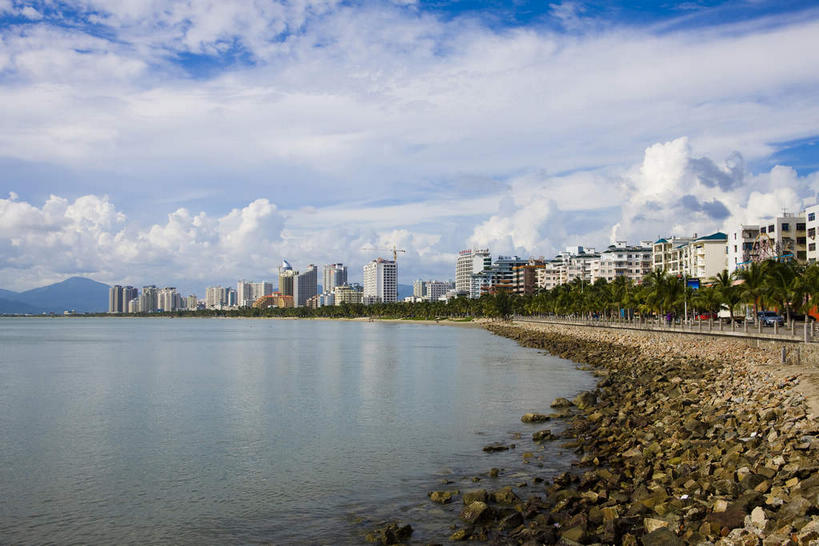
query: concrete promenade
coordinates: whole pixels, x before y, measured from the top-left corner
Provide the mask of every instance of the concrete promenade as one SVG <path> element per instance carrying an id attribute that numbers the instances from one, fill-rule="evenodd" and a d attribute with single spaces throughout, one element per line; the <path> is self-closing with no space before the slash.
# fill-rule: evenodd
<path id="1" fill-rule="evenodd" d="M 726 324 L 721 321 L 707 321 L 693 320 L 685 322 L 681 321 L 674 321 L 668 324 L 664 321 L 637 319 L 592 319 L 577 317 L 513 316 L 514 322 L 522 322 L 580 326 L 592 328 L 632 330 L 707 336 L 729 337 L 750 340 L 770 341 L 790 343 L 819 343 L 819 328 L 815 328 L 813 323 L 796 323 L 783 327 L 776 326 L 768 327 L 757 324 Z"/>

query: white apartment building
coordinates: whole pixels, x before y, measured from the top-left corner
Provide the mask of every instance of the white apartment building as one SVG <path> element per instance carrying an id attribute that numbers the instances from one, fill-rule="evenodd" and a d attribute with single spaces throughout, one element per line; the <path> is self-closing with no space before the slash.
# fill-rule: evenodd
<path id="1" fill-rule="evenodd" d="M 334 299 L 334 305 L 341 305 L 345 303 L 350 304 L 360 304 L 362 301 L 362 291 L 348 285 L 336 286 L 333 293 Z"/>
<path id="2" fill-rule="evenodd" d="M 686 246 L 686 259 L 683 265 L 683 276 L 705 280 L 710 279 L 721 273 L 728 268 L 728 258 L 727 235 L 721 232 L 717 232 L 707 236 L 700 237 Z"/>
<path id="3" fill-rule="evenodd" d="M 259 298 L 265 296 L 273 295 L 273 287 L 271 282 L 257 282 L 241 280 L 237 284 L 237 305 L 241 307 L 250 307 Z"/>
<path id="4" fill-rule="evenodd" d="M 397 265 L 395 261 L 378 258 L 365 265 L 363 269 L 364 282 L 363 299 L 364 303 L 372 303 L 376 301 L 387 303 L 393 303 L 397 301 Z"/>
<path id="5" fill-rule="evenodd" d="M 182 300 L 181 296 L 177 291 L 175 287 L 165 287 L 157 291 L 157 309 L 166 312 L 174 311 L 182 307 Z"/>
<path id="6" fill-rule="evenodd" d="M 752 261 L 752 255 L 760 230 L 760 225 L 741 224 L 728 231 L 726 244 L 727 252 L 727 270 L 731 273 L 743 268 L 746 264 Z"/>
<path id="7" fill-rule="evenodd" d="M 220 286 L 215 286 L 206 288 L 205 306 L 209 309 L 220 309 L 226 304 L 227 296 L 227 289 Z"/>
<path id="8" fill-rule="evenodd" d="M 149 285 L 147 286 L 143 286 L 142 293 L 139 297 L 139 312 L 143 313 L 156 312 L 158 308 L 158 288 L 154 285 Z"/>
<path id="9" fill-rule="evenodd" d="M 609 246 L 606 250 L 601 252 L 599 258 L 591 262 L 591 283 L 601 279 L 611 282 L 620 277 L 624 277 L 635 283 L 640 283 L 645 275 L 652 270 L 652 251 L 651 242 L 642 242 L 640 246 L 629 246 L 626 241 L 618 241 L 613 245 Z"/>
<path id="10" fill-rule="evenodd" d="M 456 263 L 455 290 L 460 293 L 467 294 L 471 297 L 476 298 L 480 296 L 480 288 L 476 293 L 473 289 L 473 275 L 491 267 L 491 255 L 488 249 L 468 249 L 460 251 Z"/>
<path id="11" fill-rule="evenodd" d="M 423 298 L 426 291 L 426 281 L 420 279 L 413 281 L 413 298 Z M 406 302 L 406 297 L 405 300 Z"/>
<path id="12" fill-rule="evenodd" d="M 819 227 L 819 221 L 816 216 L 819 216 L 819 204 L 807 208 L 804 212 L 806 227 L 806 259 L 807 263 L 815 263 L 819 262 L 819 250 L 817 250 L 817 230 Z"/>
<path id="13" fill-rule="evenodd" d="M 679 237 L 673 236 L 666 238 L 661 238 L 654 242 L 652 246 L 652 261 L 654 270 L 666 271 L 671 274 L 680 274 L 682 269 L 681 260 L 681 249 L 698 237 L 695 233 L 694 237 Z"/>
<path id="14" fill-rule="evenodd" d="M 537 288 L 549 290 L 556 286 L 570 282 L 577 277 L 585 282 L 591 282 L 592 276 L 592 265 L 599 260 L 601 256 L 592 248 L 585 248 L 581 246 L 573 246 L 560 253 L 554 258 L 544 262 L 543 268 L 538 268 L 536 274 Z"/>
<path id="15" fill-rule="evenodd" d="M 440 297 L 445 295 L 451 288 L 451 284 L 447 282 L 437 281 L 426 281 L 425 292 L 423 296 L 427 301 L 438 301 Z"/>
<path id="16" fill-rule="evenodd" d="M 347 284 L 347 267 L 340 263 L 335 264 L 328 264 L 323 267 L 323 277 L 322 290 L 326 293 L 332 293 L 336 286 L 341 286 Z"/>
<path id="17" fill-rule="evenodd" d="M 805 213 L 795 214 L 786 212 L 782 215 L 766 221 L 760 221 L 760 225 L 757 248 L 763 255 L 757 259 L 773 258 L 785 260 L 794 259 L 802 263 L 807 262 L 807 245 L 806 220 Z M 765 248 L 766 242 L 769 248 Z"/>
<path id="18" fill-rule="evenodd" d="M 684 276 L 706 280 L 715 276 L 728 268 L 729 262 L 728 234 L 717 232 L 710 235 L 700 237 L 696 234 L 692 237 L 673 237 L 660 239 L 653 244 L 652 253 L 652 262 L 655 270 L 662 270 L 671 275 Z"/>

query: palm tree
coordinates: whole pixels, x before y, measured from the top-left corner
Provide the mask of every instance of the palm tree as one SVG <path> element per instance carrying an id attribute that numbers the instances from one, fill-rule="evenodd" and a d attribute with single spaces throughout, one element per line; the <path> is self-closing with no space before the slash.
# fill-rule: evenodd
<path id="1" fill-rule="evenodd" d="M 730 315 L 730 319 L 733 324 L 734 321 L 734 311 L 736 306 L 742 301 L 743 297 L 741 291 L 733 284 L 735 274 L 729 274 L 727 270 L 724 270 L 714 277 L 714 285 L 720 295 L 721 303 L 727 305 Z"/>
<path id="2" fill-rule="evenodd" d="M 769 262 L 753 262 L 745 269 L 739 271 L 737 277 L 743 281 L 740 289 L 743 297 L 746 301 L 754 305 L 754 317 L 757 318 L 758 308 L 764 294 L 765 282 L 767 275 L 767 270 L 769 266 Z"/>

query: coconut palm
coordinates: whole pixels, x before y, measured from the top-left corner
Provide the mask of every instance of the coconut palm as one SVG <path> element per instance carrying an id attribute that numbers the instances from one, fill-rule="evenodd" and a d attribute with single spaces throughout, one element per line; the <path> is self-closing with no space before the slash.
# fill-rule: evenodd
<path id="1" fill-rule="evenodd" d="M 714 285 L 718 292 L 721 298 L 721 303 L 728 307 L 731 322 L 734 323 L 734 312 L 737 305 L 742 302 L 743 298 L 742 294 L 738 287 L 734 285 L 735 274 L 729 274 L 728 270 L 724 270 L 714 277 Z"/>
<path id="2" fill-rule="evenodd" d="M 749 303 L 752 303 L 754 307 L 754 315 L 756 318 L 764 293 L 766 276 L 769 262 L 753 262 L 745 269 L 739 271 L 737 277 L 743 281 L 740 290 L 744 300 Z"/>

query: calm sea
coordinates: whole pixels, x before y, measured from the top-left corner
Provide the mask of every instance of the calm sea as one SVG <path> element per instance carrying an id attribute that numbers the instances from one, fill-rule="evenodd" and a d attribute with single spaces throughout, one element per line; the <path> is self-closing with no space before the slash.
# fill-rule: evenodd
<path id="1" fill-rule="evenodd" d="M 545 355 L 479 329 L 416 324 L 286 320 L 83 318 L 0 319 L 0 543 L 173 543 L 177 544 L 282 543 L 358 543 L 373 524 L 393 516 L 413 524 L 417 541 L 445 541 L 458 506 L 432 506 L 425 493 L 452 479 L 446 488 L 493 487 L 525 480 L 533 470 L 545 477 L 569 467 L 570 455 L 553 443 L 540 452 L 530 439 L 533 428 L 518 421 L 524 411 L 547 410 L 550 400 L 592 387 L 593 378 L 569 362 Z M 485 455 L 480 448 L 493 441 L 517 442 L 517 450 Z M 484 477 L 491 466 L 504 468 L 500 481 Z M 538 457 L 524 465 L 521 454 L 533 449 Z"/>

